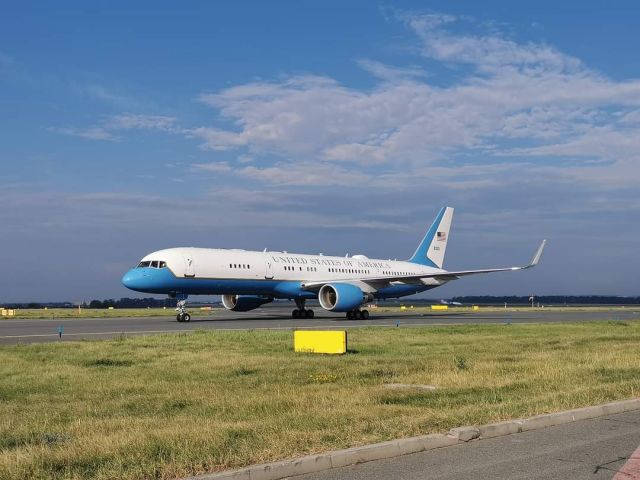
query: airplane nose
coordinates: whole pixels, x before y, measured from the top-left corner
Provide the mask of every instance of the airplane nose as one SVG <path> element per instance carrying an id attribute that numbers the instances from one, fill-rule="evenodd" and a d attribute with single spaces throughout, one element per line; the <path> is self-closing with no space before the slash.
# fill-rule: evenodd
<path id="1" fill-rule="evenodd" d="M 132 269 L 125 273 L 120 282 L 126 287 L 130 289 L 135 290 L 141 288 L 144 275 L 136 269 Z"/>
<path id="2" fill-rule="evenodd" d="M 131 270 L 126 272 L 123 276 L 121 280 L 121 283 L 126 287 L 130 289 L 133 281 L 133 275 Z"/>

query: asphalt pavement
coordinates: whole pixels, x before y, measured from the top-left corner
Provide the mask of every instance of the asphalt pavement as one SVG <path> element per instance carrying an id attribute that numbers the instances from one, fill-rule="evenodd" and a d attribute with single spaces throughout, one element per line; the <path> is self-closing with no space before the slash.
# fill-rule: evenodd
<path id="1" fill-rule="evenodd" d="M 365 326 L 394 326 L 405 327 L 443 324 L 447 325 L 458 324 L 524 323 L 588 321 L 593 320 L 640 320 L 640 308 L 607 312 L 562 312 L 539 309 L 528 311 L 483 312 L 483 311 L 413 313 L 409 311 L 390 313 L 377 313 L 372 309 L 370 320 L 347 320 L 343 314 L 334 314 L 315 307 L 316 318 L 312 319 L 294 319 L 290 318 L 292 306 L 265 306 L 252 312 L 238 313 L 216 308 L 202 317 L 193 317 L 190 323 L 178 323 L 172 310 L 167 310 L 167 317 L 86 318 L 14 319 L 0 319 L 0 344 L 40 342 L 108 338 L 123 334 L 128 335 L 179 332 L 200 329 L 246 330 L 251 329 L 351 328 Z M 60 339 L 58 332 L 62 325 L 64 332 Z"/>
<path id="2" fill-rule="evenodd" d="M 296 480 L 370 480 L 374 479 L 419 480 L 488 479 L 497 480 L 535 479 L 556 480 L 611 480 L 635 480 L 640 479 L 639 463 L 628 460 L 640 444 L 640 410 L 505 436 L 470 442 L 464 444 L 443 448 L 295 477 Z M 624 467 L 624 472 L 616 473 Z"/>

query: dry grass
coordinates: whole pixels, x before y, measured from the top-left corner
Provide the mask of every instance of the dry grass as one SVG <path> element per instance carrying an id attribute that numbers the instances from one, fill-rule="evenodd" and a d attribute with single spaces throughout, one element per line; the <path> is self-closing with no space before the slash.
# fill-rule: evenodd
<path id="1" fill-rule="evenodd" d="M 454 426 L 482 423 L 635 397 L 640 390 L 640 322 L 600 322 L 573 324 L 463 326 L 407 328 L 365 328 L 349 330 L 350 353 L 344 356 L 319 356 L 292 353 L 292 332 L 272 331 L 237 332 L 201 331 L 191 334 L 123 338 L 107 341 L 0 346 L 0 478 L 172 478 L 422 433 L 445 431 Z M 436 391 L 384 388 L 386 383 L 437 385 Z"/>
<path id="2" fill-rule="evenodd" d="M 27 309 L 17 309 L 15 317 L 0 317 L 0 322 L 4 319 L 35 319 L 70 318 L 107 318 L 173 316 L 175 312 L 173 308 L 167 307 L 166 309 L 160 308 L 97 309 L 84 308 L 79 311 L 75 308 Z M 450 313 L 454 314 L 463 312 L 486 313 L 523 312 L 532 311 L 541 312 L 589 312 L 610 313 L 614 314 L 619 312 L 640 311 L 640 306 L 555 306 L 533 309 L 527 306 L 510 307 L 506 309 L 499 307 L 481 306 L 479 310 L 473 311 L 471 306 L 449 306 L 448 312 L 436 311 L 439 315 Z M 371 310 L 372 313 L 385 313 L 390 312 L 404 314 L 415 314 L 432 313 L 431 306 L 420 305 L 410 309 L 411 302 L 406 302 L 407 310 L 401 310 L 400 305 L 394 306 L 382 304 L 376 309 Z M 210 310 L 202 310 L 196 307 L 191 307 L 188 312 L 194 317 L 214 316 L 221 311 L 221 307 L 215 307 Z"/>
<path id="3" fill-rule="evenodd" d="M 521 305 L 519 306 L 509 306 L 506 309 L 502 306 L 490 306 L 480 305 L 478 310 L 473 310 L 471 305 L 456 306 L 451 304 L 446 311 L 435 311 L 440 314 L 447 313 L 474 312 L 481 313 L 537 312 L 535 313 L 572 312 L 617 313 L 624 312 L 640 312 L 640 305 L 615 306 L 603 305 L 575 306 L 570 305 L 566 306 L 554 305 L 555 306 L 534 307 Z M 433 312 L 430 305 L 412 305 L 409 300 L 405 303 L 392 306 L 383 304 L 371 311 L 376 312 L 397 312 L 409 314 L 424 313 L 428 313 Z M 405 310 L 401 310 L 401 306 L 406 306 Z"/>

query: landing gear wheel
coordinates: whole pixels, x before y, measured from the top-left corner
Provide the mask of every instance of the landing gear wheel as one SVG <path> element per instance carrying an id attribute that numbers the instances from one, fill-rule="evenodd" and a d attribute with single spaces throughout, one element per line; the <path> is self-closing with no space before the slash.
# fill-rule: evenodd
<path id="1" fill-rule="evenodd" d="M 186 301 L 187 295 L 180 294 L 177 304 L 176 309 L 177 313 L 176 320 L 179 322 L 189 322 L 191 317 L 186 310 Z"/>
<path id="2" fill-rule="evenodd" d="M 369 314 L 368 310 L 363 310 L 362 309 L 361 314 L 362 319 L 366 319 L 365 320 L 369 318 Z"/>
<path id="3" fill-rule="evenodd" d="M 292 312 L 292 318 L 300 318 L 300 310 L 296 309 L 295 308 Z"/>
<path id="4" fill-rule="evenodd" d="M 308 319 L 314 318 L 314 311 L 312 310 L 306 310 L 306 318 L 310 318 Z"/>

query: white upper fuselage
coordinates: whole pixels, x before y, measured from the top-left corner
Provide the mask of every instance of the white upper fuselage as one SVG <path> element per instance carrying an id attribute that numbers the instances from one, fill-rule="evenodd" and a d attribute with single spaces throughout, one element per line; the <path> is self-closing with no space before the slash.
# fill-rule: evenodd
<path id="1" fill-rule="evenodd" d="M 373 259 L 360 255 L 345 257 L 299 254 L 284 252 L 264 252 L 235 249 L 215 249 L 188 247 L 180 247 L 156 251 L 145 256 L 140 262 L 164 262 L 174 275 L 179 278 L 256 280 L 268 279 L 306 283 L 329 280 L 333 281 L 348 280 L 365 280 L 371 278 L 406 276 L 444 272 L 444 270 L 404 261 Z M 425 285 L 442 285 L 443 281 L 426 277 L 421 283 Z"/>

